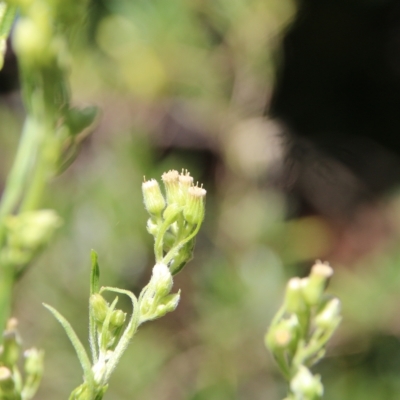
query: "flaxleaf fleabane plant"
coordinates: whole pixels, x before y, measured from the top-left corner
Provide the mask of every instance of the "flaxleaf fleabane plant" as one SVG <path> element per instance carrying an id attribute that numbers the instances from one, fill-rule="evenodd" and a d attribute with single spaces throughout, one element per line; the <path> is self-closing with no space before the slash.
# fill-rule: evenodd
<path id="1" fill-rule="evenodd" d="M 289 383 L 290 390 L 285 400 L 320 400 L 323 395 L 323 386 L 319 375 L 313 375 L 310 368 L 325 356 L 326 345 L 340 323 L 341 319 L 341 307 L 339 299 L 324 293 L 329 279 L 333 273 L 332 267 L 318 261 L 312 268 L 310 275 L 306 278 L 292 278 L 287 285 L 284 303 L 274 318 L 265 337 L 266 345 L 273 355 L 284 377 Z"/>
<path id="2" fill-rule="evenodd" d="M 195 238 L 204 219 L 206 190 L 201 187 L 193 185 L 193 179 L 187 171 L 180 174 L 173 170 L 162 175 L 166 196 L 164 197 L 157 181 L 152 179 L 143 183 L 142 188 L 145 207 L 150 215 L 146 228 L 154 237 L 155 265 L 149 282 L 142 290 L 138 298 L 131 292 L 123 289 L 110 287 L 100 287 L 99 282 L 100 272 L 96 253 L 92 251 L 92 262 L 89 309 L 89 336 L 91 359 L 69 322 L 57 311 L 49 305 L 45 305 L 62 325 L 75 349 L 84 373 L 84 382 L 71 393 L 70 400 L 101 400 L 108 387 L 108 382 L 120 359 L 141 324 L 161 317 L 175 310 L 180 299 L 180 291 L 172 294 L 173 276 L 180 271 L 192 257 L 195 243 Z M 127 321 L 127 314 L 117 308 L 118 296 L 110 303 L 102 296 L 107 292 L 129 296 L 132 304 L 132 312 Z"/>

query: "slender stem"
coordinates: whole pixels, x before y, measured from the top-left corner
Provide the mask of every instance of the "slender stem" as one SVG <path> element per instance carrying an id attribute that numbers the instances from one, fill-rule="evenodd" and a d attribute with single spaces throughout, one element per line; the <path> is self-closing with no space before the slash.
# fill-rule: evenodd
<path id="1" fill-rule="evenodd" d="M 12 213 L 17 207 L 23 193 L 26 187 L 31 170 L 37 156 L 40 134 L 39 127 L 33 119 L 27 117 L 23 129 L 22 134 L 15 159 L 12 167 L 7 179 L 0 205 L 0 256 L 4 261 L 4 254 L 1 254 L 4 249 L 6 232 L 5 223 L 6 217 Z M 13 284 L 16 276 L 13 267 L 6 262 L 0 262 L 0 344 L 2 341 L 2 336 L 10 311 Z"/>
<path id="2" fill-rule="evenodd" d="M 5 263 L 0 266 L 0 334 L 0 345 L 3 340 L 3 333 L 8 319 L 10 314 L 11 305 L 12 291 L 14 279 L 14 269 L 12 265 Z"/>
<path id="3" fill-rule="evenodd" d="M 22 134 L 16 156 L 11 170 L 8 176 L 2 197 L 0 207 L 0 247 L 2 246 L 5 238 L 5 234 L 4 219 L 15 210 L 20 200 L 23 193 L 37 155 L 38 146 L 41 132 L 37 123 L 31 118 L 27 116 L 23 129 Z"/>
<path id="4" fill-rule="evenodd" d="M 46 158 L 46 154 L 42 154 L 45 152 L 46 143 L 44 143 L 38 155 L 37 164 L 35 167 L 32 178 L 31 178 L 29 187 L 27 189 L 20 207 L 20 212 L 29 211 L 33 210 L 37 208 L 43 195 L 49 171 L 49 164 Z"/>

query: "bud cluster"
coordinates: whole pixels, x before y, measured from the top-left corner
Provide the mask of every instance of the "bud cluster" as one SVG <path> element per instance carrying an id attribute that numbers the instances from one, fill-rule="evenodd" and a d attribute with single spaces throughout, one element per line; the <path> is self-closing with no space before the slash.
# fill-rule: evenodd
<path id="1" fill-rule="evenodd" d="M 6 264 L 11 265 L 15 268 L 15 272 L 19 273 L 38 253 L 49 242 L 53 235 L 55 230 L 61 225 L 61 218 L 52 210 L 38 210 L 36 211 L 25 212 L 18 215 L 9 215 L 5 220 L 6 243 L 4 248 L 1 253 L 2 262 Z"/>
<path id="2" fill-rule="evenodd" d="M 143 289 L 139 299 L 140 315 L 139 324 L 162 317 L 167 313 L 175 310 L 180 299 L 180 292 L 172 294 L 169 294 L 172 288 L 173 282 L 172 274 L 166 264 L 156 264 L 153 269 L 152 276 L 148 285 Z"/>
<path id="3" fill-rule="evenodd" d="M 155 239 L 154 249 L 157 263 L 167 265 L 173 275 L 180 271 L 192 257 L 195 243 L 195 237 L 204 219 L 206 190 L 201 187 L 193 185 L 193 179 L 188 172 L 184 171 L 180 174 L 175 170 L 171 170 L 161 175 L 165 190 L 165 198 L 157 181 L 152 179 L 143 183 L 142 188 L 145 207 L 150 215 L 147 225 L 148 232 L 153 235 Z"/>
<path id="4" fill-rule="evenodd" d="M 114 349 L 122 332 L 123 327 L 126 319 L 126 314 L 121 310 L 115 308 L 118 298 L 117 296 L 113 303 L 109 304 L 100 293 L 93 293 L 90 298 L 90 310 L 96 324 L 98 341 L 97 345 L 100 352 L 106 353 Z"/>
<path id="5" fill-rule="evenodd" d="M 29 400 L 35 395 L 42 377 L 43 369 L 43 352 L 34 348 L 27 350 L 23 353 L 24 361 L 23 373 L 21 373 L 17 364 L 20 358 L 22 349 L 21 342 L 17 329 L 17 320 L 13 318 L 8 321 L 5 332 L 3 334 L 3 343 L 0 347 L 0 399 L 20 400 L 21 398 Z"/>
<path id="6" fill-rule="evenodd" d="M 273 320 L 265 338 L 265 343 L 275 358 L 284 376 L 290 383 L 290 394 L 287 400 L 317 400 L 322 398 L 323 388 L 319 375 L 313 376 L 309 368 L 319 361 L 325 354 L 327 343 L 340 323 L 341 319 L 341 309 L 340 302 L 337 298 L 324 294 L 329 279 L 333 273 L 332 267 L 317 260 L 307 278 L 292 278 L 288 282 L 283 306 Z"/>

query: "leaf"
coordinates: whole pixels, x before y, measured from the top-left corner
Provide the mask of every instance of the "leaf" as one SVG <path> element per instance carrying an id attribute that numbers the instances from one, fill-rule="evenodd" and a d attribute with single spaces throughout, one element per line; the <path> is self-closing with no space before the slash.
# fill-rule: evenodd
<path id="1" fill-rule="evenodd" d="M 100 279 L 100 270 L 98 262 L 98 255 L 93 249 L 91 252 L 91 265 L 90 288 L 90 295 L 98 293 L 100 289 L 99 281 Z M 98 343 L 96 324 L 91 307 L 89 307 L 89 340 L 92 358 L 93 364 L 97 363 L 98 357 L 98 352 L 97 347 Z"/>
<path id="2" fill-rule="evenodd" d="M 89 399 L 92 398 L 95 391 L 95 384 L 94 377 L 90 360 L 87 354 L 85 349 L 71 325 L 60 313 L 48 304 L 43 303 L 43 306 L 49 310 L 59 322 L 63 327 L 75 350 L 78 358 L 82 367 L 84 375 L 84 379 L 87 384 L 89 392 Z"/>
<path id="3" fill-rule="evenodd" d="M 90 291 L 90 295 L 97 293 L 100 291 L 99 278 L 100 280 L 100 271 L 98 261 L 98 255 L 93 249 L 91 252 L 91 262 L 92 260 L 91 269 L 91 276 Z"/>

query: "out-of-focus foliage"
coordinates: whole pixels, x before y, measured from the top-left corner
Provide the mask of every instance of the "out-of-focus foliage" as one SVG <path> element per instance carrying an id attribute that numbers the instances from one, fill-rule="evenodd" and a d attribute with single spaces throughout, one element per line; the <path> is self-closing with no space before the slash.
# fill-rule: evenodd
<path id="1" fill-rule="evenodd" d="M 73 350 L 58 325 L 41 306 L 42 301 L 52 304 L 71 320 L 83 341 L 87 331 L 87 306 L 90 266 L 90 248 L 98 250 L 102 271 L 101 284 L 124 287 L 137 293 L 150 276 L 152 264 L 152 240 L 145 227 L 147 219 L 141 196 L 142 176 L 159 178 L 163 170 L 188 168 L 208 189 L 205 223 L 196 246 L 194 259 L 175 281 L 176 288 L 182 288 L 182 299 L 175 313 L 140 329 L 112 379 L 106 398 L 115 400 L 136 399 L 178 400 L 261 399 L 281 399 L 285 392 L 284 384 L 264 346 L 263 339 L 266 328 L 282 299 L 285 281 L 294 273 L 290 266 L 321 257 L 333 243 L 324 221 L 311 217 L 285 223 L 285 199 L 266 184 L 266 176 L 273 171 L 279 158 L 279 136 L 275 125 L 262 116 L 272 89 L 274 70 L 282 31 L 295 11 L 293 2 L 288 0 L 134 0 L 92 0 L 90 13 L 76 34 L 72 58 L 72 101 L 78 106 L 96 104 L 104 111 L 98 128 L 84 143 L 79 157 L 66 172 L 51 183 L 45 205 L 58 211 L 65 222 L 52 246 L 27 273 L 17 286 L 14 313 L 21 321 L 20 329 L 26 341 L 45 349 L 45 374 L 37 399 L 63 399 L 81 380 L 81 372 Z M 398 316 L 400 312 L 400 268 L 393 246 L 389 245 L 352 269 L 337 269 L 331 290 L 342 300 L 344 320 L 332 346 L 332 355 L 317 368 L 323 379 L 327 399 L 356 400 L 397 399 L 400 391 L 400 350 Z M 1 99 L 0 150 L 0 182 L 4 182 L 17 142 L 23 116 L 18 94 L 14 93 Z M 394 203 L 390 213 L 394 228 L 400 226 L 398 206 Z"/>

